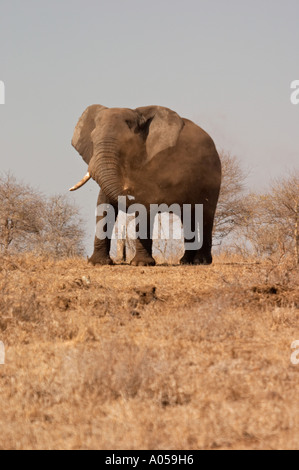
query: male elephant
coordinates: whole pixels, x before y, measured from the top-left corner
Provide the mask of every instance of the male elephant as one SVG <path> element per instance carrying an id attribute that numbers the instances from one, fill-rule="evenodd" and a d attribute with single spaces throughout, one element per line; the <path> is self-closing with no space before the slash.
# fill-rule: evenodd
<path id="1" fill-rule="evenodd" d="M 99 105 L 92 105 L 87 108 L 79 119 L 73 135 L 72 144 L 88 165 L 88 173 L 72 190 L 78 189 L 92 177 L 101 188 L 97 204 L 107 203 L 117 208 L 119 196 L 125 196 L 146 207 L 148 212 L 148 226 L 147 237 L 141 237 L 136 239 L 136 254 L 131 265 L 155 265 L 152 255 L 152 222 L 149 216 L 149 208 L 151 204 L 179 204 L 181 208 L 185 204 L 190 204 L 193 229 L 195 222 L 195 204 L 203 204 L 203 242 L 200 249 L 186 249 L 181 264 L 212 264 L 212 235 L 214 218 L 221 182 L 221 163 L 213 141 L 207 133 L 188 119 L 182 118 L 175 112 L 167 108 L 158 106 L 146 106 L 134 110 L 123 108 L 109 108 Z M 93 254 L 89 260 L 92 264 L 113 264 L 110 257 L 111 231 L 106 238 L 96 236 Z M 97 218 L 98 223 L 101 219 L 102 215 Z"/>

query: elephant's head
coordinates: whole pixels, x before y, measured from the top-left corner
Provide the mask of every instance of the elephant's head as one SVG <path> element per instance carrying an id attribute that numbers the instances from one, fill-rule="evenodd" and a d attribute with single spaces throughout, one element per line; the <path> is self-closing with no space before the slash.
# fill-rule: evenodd
<path id="1" fill-rule="evenodd" d="M 183 120 L 173 111 L 167 108 L 156 106 L 141 107 L 134 110 L 122 108 L 109 108 L 99 105 L 92 105 L 85 110 L 78 122 L 73 135 L 72 144 L 88 165 L 88 172 L 81 182 L 70 190 L 76 190 L 91 178 L 95 180 L 112 202 L 116 203 L 118 196 L 126 194 L 125 179 L 128 169 L 133 167 L 137 168 L 145 165 L 159 153 L 176 145 L 180 132 L 184 125 Z"/>

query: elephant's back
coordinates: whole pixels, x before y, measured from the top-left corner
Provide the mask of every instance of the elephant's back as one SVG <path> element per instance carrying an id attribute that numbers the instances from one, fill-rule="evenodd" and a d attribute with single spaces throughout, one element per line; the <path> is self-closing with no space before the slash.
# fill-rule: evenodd
<path id="1" fill-rule="evenodd" d="M 203 129 L 191 121 L 184 119 L 184 127 L 181 132 L 176 148 L 171 149 L 163 164 L 163 158 L 160 159 L 160 169 L 161 177 L 166 180 L 170 178 L 174 186 L 177 186 L 178 190 L 181 194 L 185 191 L 189 198 L 191 187 L 195 193 L 197 189 L 199 194 L 202 191 L 220 186 L 221 176 L 221 165 L 219 156 L 213 140 Z"/>
<path id="2" fill-rule="evenodd" d="M 178 141 L 178 146 L 177 151 L 192 155 L 193 157 L 196 156 L 195 161 L 202 160 L 206 161 L 209 159 L 219 158 L 214 141 L 206 131 L 205 131 L 199 126 L 193 122 L 183 117 L 184 125 Z"/>
<path id="3" fill-rule="evenodd" d="M 221 167 L 219 157 L 214 143 L 210 136 L 202 129 L 191 121 L 184 119 L 184 126 L 181 132 L 176 146 L 166 150 L 157 155 L 143 170 L 143 181 L 142 188 L 139 188 L 140 192 L 140 196 L 144 194 L 144 199 L 150 198 L 150 202 L 159 203 L 165 202 L 169 204 L 174 202 L 187 203 L 201 203 L 202 195 L 209 191 L 214 191 L 220 186 L 221 174 Z"/>

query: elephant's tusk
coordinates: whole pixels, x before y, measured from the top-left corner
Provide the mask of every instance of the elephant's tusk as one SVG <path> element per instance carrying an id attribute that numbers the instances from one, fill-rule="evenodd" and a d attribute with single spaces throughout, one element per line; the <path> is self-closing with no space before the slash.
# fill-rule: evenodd
<path id="1" fill-rule="evenodd" d="M 71 188 L 70 187 L 69 191 L 74 191 L 80 188 L 88 182 L 91 178 L 91 176 L 89 172 L 88 172 L 81 181 Z"/>

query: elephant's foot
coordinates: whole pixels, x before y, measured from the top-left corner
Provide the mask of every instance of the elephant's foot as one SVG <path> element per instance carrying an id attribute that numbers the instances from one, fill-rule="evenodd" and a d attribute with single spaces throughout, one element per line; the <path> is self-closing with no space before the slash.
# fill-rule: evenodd
<path id="1" fill-rule="evenodd" d="M 189 265 L 193 265 L 194 264 L 193 260 L 181 259 L 180 261 L 180 265 L 185 265 L 185 266 Z"/>
<path id="2" fill-rule="evenodd" d="M 149 255 L 145 256 L 135 255 L 135 256 L 130 263 L 130 265 L 135 266 L 154 266 L 156 263 L 153 257 Z"/>
<path id="3" fill-rule="evenodd" d="M 213 261 L 212 255 L 209 253 L 199 253 L 195 255 L 195 256 L 193 264 L 198 265 L 211 265 Z"/>
<path id="4" fill-rule="evenodd" d="M 108 255 L 104 256 L 97 253 L 94 253 L 88 260 L 88 262 L 94 266 L 97 265 L 113 265 L 113 261 L 112 260 Z"/>
<path id="5" fill-rule="evenodd" d="M 194 253 L 190 254 L 191 253 L 185 253 L 183 257 L 180 261 L 180 264 L 183 265 L 190 265 L 194 264 Z"/>
<path id="6" fill-rule="evenodd" d="M 180 261 L 181 266 L 182 265 L 208 265 L 212 264 L 212 256 L 211 254 L 203 253 L 195 253 L 195 255 L 193 251 L 193 253 L 186 253 Z"/>

